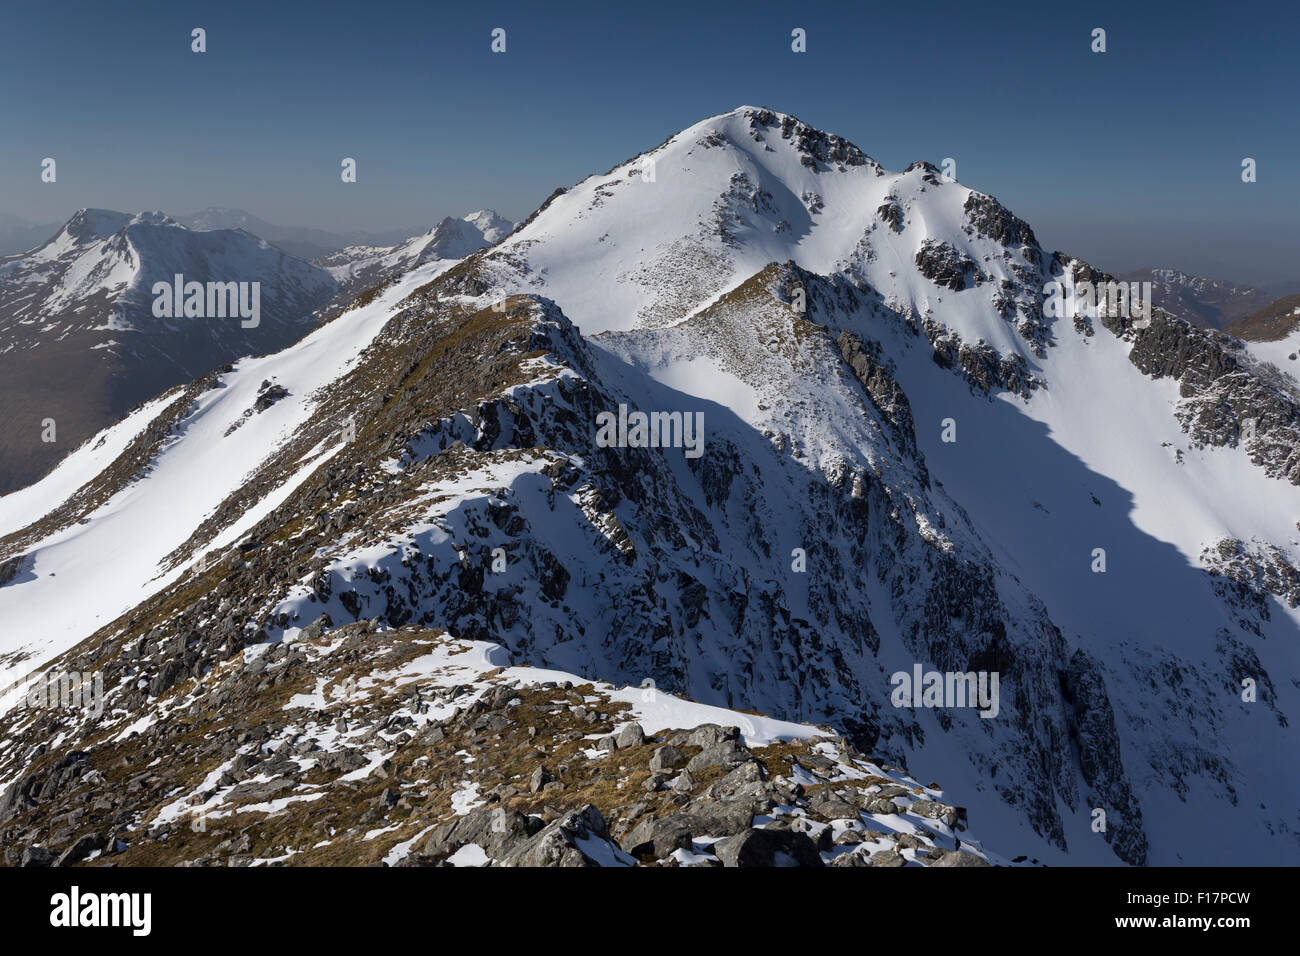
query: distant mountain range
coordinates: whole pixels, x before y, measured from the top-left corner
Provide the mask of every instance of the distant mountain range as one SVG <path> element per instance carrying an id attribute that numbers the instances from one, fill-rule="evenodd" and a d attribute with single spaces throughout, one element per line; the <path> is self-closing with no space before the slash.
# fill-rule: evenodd
<path id="1" fill-rule="evenodd" d="M 340 233 L 306 227 L 281 226 L 270 223 L 243 210 L 217 207 L 209 207 L 190 215 L 177 217 L 178 221 L 193 230 L 206 231 L 226 229 L 241 229 L 263 238 L 292 255 L 309 260 L 334 252 L 350 245 L 389 246 L 405 241 L 418 230 L 404 229 L 376 232 L 355 231 Z"/>
<path id="2" fill-rule="evenodd" d="M 480 249 L 498 242 L 511 232 L 515 225 L 489 210 L 471 213 L 461 218 L 447 217 L 427 232 L 391 246 L 352 245 L 333 253 L 316 258 L 314 262 L 328 271 L 345 291 L 359 291 L 387 278 L 404 273 L 432 261 L 463 258 Z"/>
<path id="3" fill-rule="evenodd" d="M 417 229 L 338 232 L 306 227 L 276 225 L 238 208 L 208 207 L 192 214 L 173 217 L 175 221 L 195 231 L 244 230 L 299 258 L 317 261 L 354 289 L 357 283 L 399 262 L 407 269 L 420 261 L 421 240 L 439 241 L 431 232 L 417 235 Z M 1300 292 L 1300 279 L 1271 282 L 1255 286 L 1206 277 L 1167 266 L 1134 270 L 1116 276 L 1123 281 L 1152 281 L 1154 305 L 1199 326 L 1224 330 L 1241 317 L 1267 309 L 1278 297 Z M 30 250 L 53 235 L 60 225 L 38 225 L 9 214 L 0 213 L 0 256 Z M 435 229 L 458 221 L 449 217 Z M 389 256 L 387 264 L 379 261 Z"/>
<path id="4" fill-rule="evenodd" d="M 279 351 L 315 327 L 323 309 L 341 295 L 348 296 L 409 267 L 438 258 L 458 259 L 503 237 L 513 225 L 490 211 L 443 221 L 430 232 L 392 246 L 351 247 L 322 265 L 304 260 L 244 228 L 267 225 L 235 210 L 208 211 L 191 218 L 189 226 L 160 212 L 129 214 L 99 209 L 81 209 L 54 234 L 26 253 L 0 257 L 0 404 L 7 412 L 0 424 L 0 495 L 34 481 L 77 445 L 145 399 L 244 356 Z M 234 315 L 201 317 L 154 313 L 156 283 L 172 283 L 177 275 L 207 287 L 210 282 L 257 284 L 259 314 L 255 325 Z M 53 441 L 48 439 L 47 421 L 54 421 Z"/>
<path id="5" fill-rule="evenodd" d="M 1149 268 L 1123 274 L 1117 277 L 1125 281 L 1152 282 L 1153 304 L 1180 318 L 1199 326 L 1223 330 L 1237 318 L 1264 307 L 1273 301 L 1275 296 L 1269 292 L 1259 288 L 1196 275 L 1170 268 Z"/>
<path id="6" fill-rule="evenodd" d="M 336 232 L 308 227 L 276 225 L 239 208 L 208 207 L 195 213 L 170 217 L 177 223 L 196 231 L 243 230 L 264 239 L 296 257 L 308 260 L 340 250 L 350 245 L 390 246 L 403 242 L 418 232 L 418 227 L 371 232 L 360 230 Z M 30 251 L 50 238 L 62 227 L 60 223 L 33 223 L 9 213 L 0 213 L 0 256 Z"/>

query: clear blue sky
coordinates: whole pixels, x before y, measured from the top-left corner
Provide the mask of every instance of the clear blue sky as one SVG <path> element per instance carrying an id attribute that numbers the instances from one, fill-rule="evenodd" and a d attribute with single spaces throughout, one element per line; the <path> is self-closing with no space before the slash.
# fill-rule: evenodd
<path id="1" fill-rule="evenodd" d="M 62 220 L 81 205 L 187 213 L 208 205 L 237 206 L 276 223 L 340 230 L 424 227 L 443 215 L 489 206 L 514 219 L 528 214 L 556 187 L 606 169 L 704 117 L 747 103 L 774 107 L 851 140 L 888 168 L 953 156 L 960 181 L 995 195 L 1035 226 L 1045 245 L 1069 249 L 1113 270 L 1165 263 L 1245 282 L 1300 277 L 1300 134 L 1296 52 L 1300 16 L 1294 3 L 927 3 L 657 3 L 213 2 L 9 2 L 0 9 L 0 209 L 40 223 Z M 359 183 L 343 186 L 338 164 L 345 155 L 358 159 Z M 46 155 L 58 160 L 58 184 L 39 183 L 39 162 Z M 1242 184 L 1239 164 L 1246 155 L 1258 160 L 1258 183 Z M 190 52 L 190 29 L 207 29 L 208 53 Z M 1107 29 L 1108 53 L 1089 52 L 1093 27 Z M 508 53 L 492 55 L 489 32 L 506 28 Z M 791 53 L 790 30 L 807 29 L 808 53 Z"/>

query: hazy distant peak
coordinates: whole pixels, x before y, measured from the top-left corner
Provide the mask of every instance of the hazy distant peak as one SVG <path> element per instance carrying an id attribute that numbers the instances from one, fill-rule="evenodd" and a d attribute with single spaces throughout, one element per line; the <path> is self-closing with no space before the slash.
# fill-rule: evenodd
<path id="1" fill-rule="evenodd" d="M 475 227 L 489 244 L 494 244 L 507 235 L 514 229 L 514 223 L 497 214 L 494 210 L 488 209 L 472 212 L 462 217 L 464 221 L 469 223 Z"/>

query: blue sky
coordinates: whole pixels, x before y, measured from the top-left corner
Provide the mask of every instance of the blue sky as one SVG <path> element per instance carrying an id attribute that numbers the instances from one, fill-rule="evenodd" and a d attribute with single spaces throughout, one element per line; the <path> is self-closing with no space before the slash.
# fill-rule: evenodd
<path id="1" fill-rule="evenodd" d="M 443 215 L 489 206 L 514 219 L 527 215 L 554 189 L 610 167 L 706 116 L 746 103 L 773 107 L 848 138 L 888 168 L 953 156 L 959 181 L 995 195 L 1034 226 L 1045 245 L 1070 250 L 1112 270 L 1167 264 L 1240 281 L 1265 282 L 1300 277 L 1300 131 L 1294 49 L 1300 21 L 1295 5 L 1179 3 L 979 4 L 765 3 L 368 3 L 10 2 L 0 9 L 0 209 L 40 223 L 62 220 L 81 205 L 187 213 L 208 205 L 240 207 L 272 222 L 332 229 L 424 228 Z M 345 155 L 358 159 L 358 184 L 342 185 L 338 164 Z M 58 160 L 58 183 L 40 184 L 39 163 L 47 155 Z M 1258 182 L 1242 184 L 1239 164 L 1246 155 L 1258 161 Z M 207 29 L 208 53 L 190 52 L 190 29 Z M 489 52 L 493 27 L 507 29 L 507 54 Z M 790 30 L 807 29 L 808 53 L 790 52 Z M 1107 29 L 1107 53 L 1089 51 L 1092 28 Z"/>

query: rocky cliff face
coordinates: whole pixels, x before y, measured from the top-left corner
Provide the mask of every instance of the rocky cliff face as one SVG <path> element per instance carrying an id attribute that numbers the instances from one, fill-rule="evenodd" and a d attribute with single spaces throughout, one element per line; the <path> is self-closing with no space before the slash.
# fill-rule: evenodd
<path id="1" fill-rule="evenodd" d="M 1197 328 L 1159 312 L 1148 327 L 1135 331 L 1130 359 L 1136 367 L 1153 378 L 1170 377 L 1178 382 L 1181 400 L 1174 414 L 1195 445 L 1238 446 L 1267 474 L 1300 486 L 1300 394 L 1295 379 L 1251 358 L 1239 340 L 1225 334 Z"/>

